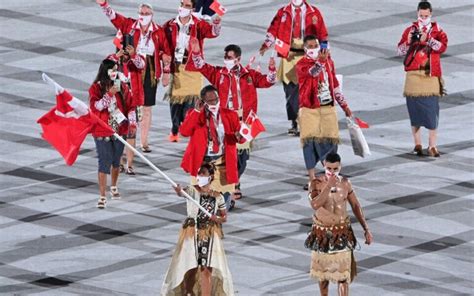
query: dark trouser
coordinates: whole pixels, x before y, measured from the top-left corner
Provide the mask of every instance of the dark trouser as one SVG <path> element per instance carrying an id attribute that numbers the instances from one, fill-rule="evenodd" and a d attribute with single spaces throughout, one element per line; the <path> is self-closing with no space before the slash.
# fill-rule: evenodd
<path id="1" fill-rule="evenodd" d="M 144 92 L 144 106 L 154 106 L 156 103 L 156 97 L 158 82 L 153 86 L 152 85 L 151 74 L 149 65 L 148 67 L 147 65 L 146 70 L 145 77 L 143 82 Z M 149 61 L 153 62 L 154 58 L 152 56 Z"/>
<path id="2" fill-rule="evenodd" d="M 193 107 L 193 106 L 192 102 L 186 102 L 184 103 L 170 103 L 170 110 L 172 123 L 172 127 L 171 131 L 174 135 L 178 134 L 180 124 L 184 121 L 186 114 L 189 109 Z"/>
<path id="3" fill-rule="evenodd" d="M 238 173 L 239 179 L 243 174 L 245 170 L 247 165 L 247 161 L 249 160 L 250 156 L 248 149 L 238 150 L 237 166 L 238 164 Z"/>
<path id="4" fill-rule="evenodd" d="M 288 83 L 290 84 L 283 83 L 284 90 L 286 99 L 286 106 L 287 116 L 288 120 L 295 121 L 296 121 L 298 117 L 299 103 L 299 90 L 298 85 L 293 83 L 293 82 Z"/>

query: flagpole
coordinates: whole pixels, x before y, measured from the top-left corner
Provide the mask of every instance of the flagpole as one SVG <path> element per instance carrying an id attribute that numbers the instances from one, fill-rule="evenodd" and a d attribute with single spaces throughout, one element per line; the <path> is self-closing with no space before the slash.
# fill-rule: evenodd
<path id="1" fill-rule="evenodd" d="M 125 140 L 121 136 L 114 132 L 114 136 L 126 146 L 130 149 L 149 165 L 153 169 L 166 179 L 175 189 L 178 185 L 176 183 L 157 167 L 144 156 L 136 149 Z M 55 88 L 56 95 L 64 91 L 64 88 L 58 84 L 52 79 L 44 73 L 42 73 L 42 79 L 49 85 Z M 213 217 L 210 213 L 188 194 L 181 188 L 181 194 L 186 198 L 192 202 L 205 214 L 209 217 Z M 93 113 L 89 107 L 88 114 L 95 119 L 97 123 L 108 130 L 112 131 L 112 129 L 103 121 Z M 88 110 L 84 103 L 84 111 Z"/>
<path id="2" fill-rule="evenodd" d="M 175 188 L 178 186 L 176 183 L 150 161 L 141 153 L 134 147 L 125 140 L 119 135 L 116 133 L 114 133 L 115 138 L 122 142 L 125 146 L 131 150 L 137 155 L 147 164 L 154 170 L 160 174 L 163 177 Z M 203 207 L 199 204 L 199 202 L 194 199 L 186 192 L 182 189 L 181 190 L 181 194 L 183 194 L 185 198 L 186 198 L 192 202 L 205 214 L 209 217 L 213 216 Z M 103 121 L 99 119 L 99 122 L 103 123 Z"/>

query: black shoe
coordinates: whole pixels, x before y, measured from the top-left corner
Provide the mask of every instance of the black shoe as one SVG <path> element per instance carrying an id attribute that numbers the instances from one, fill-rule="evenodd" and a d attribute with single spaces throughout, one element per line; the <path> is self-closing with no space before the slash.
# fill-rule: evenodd
<path id="1" fill-rule="evenodd" d="M 288 129 L 288 135 L 291 136 L 299 136 L 299 132 L 297 128 L 291 127 L 293 128 Z"/>

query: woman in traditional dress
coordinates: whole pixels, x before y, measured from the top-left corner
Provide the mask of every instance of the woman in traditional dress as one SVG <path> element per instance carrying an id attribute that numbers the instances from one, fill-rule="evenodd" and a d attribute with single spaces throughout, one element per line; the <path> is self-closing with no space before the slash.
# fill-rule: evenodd
<path id="1" fill-rule="evenodd" d="M 213 215 L 209 217 L 203 212 L 191 201 L 187 200 L 187 217 L 184 222 L 179 237 L 178 242 L 162 287 L 161 294 L 166 296 L 183 295 L 222 296 L 234 295 L 232 280 L 222 242 L 223 235 L 222 228 L 222 223 L 226 222 L 226 210 L 223 194 L 212 189 L 210 185 L 214 176 L 214 168 L 212 164 L 204 163 L 199 170 L 197 178 L 197 185 L 187 187 L 183 189 L 178 185 L 174 188 L 178 195 L 182 197 L 182 189 Z"/>

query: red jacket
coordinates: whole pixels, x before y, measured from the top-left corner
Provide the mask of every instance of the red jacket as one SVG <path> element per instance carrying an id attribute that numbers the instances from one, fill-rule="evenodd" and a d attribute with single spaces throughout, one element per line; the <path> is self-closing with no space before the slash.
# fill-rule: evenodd
<path id="1" fill-rule="evenodd" d="M 157 80 L 161 77 L 162 69 L 160 61 L 161 57 L 163 53 L 170 55 L 170 50 L 166 39 L 164 33 L 163 28 L 153 22 L 151 22 L 153 32 L 152 33 L 151 38 L 154 44 L 155 50 L 154 58 L 155 66 L 155 76 Z M 114 26 L 124 34 L 130 34 L 133 29 L 134 44 L 136 48 L 139 43 L 141 33 L 139 28 L 138 21 L 132 18 L 127 18 L 120 14 L 116 12 L 116 17 L 111 21 Z"/>
<path id="2" fill-rule="evenodd" d="M 97 83 L 92 84 L 89 90 L 89 94 L 90 108 L 93 114 L 97 116 L 103 121 L 108 124 L 109 117 L 109 113 L 107 108 L 100 111 L 95 107 L 95 103 L 103 98 L 100 85 L 97 81 Z M 128 113 L 135 110 L 135 107 L 132 106 L 132 98 L 131 93 L 129 89 L 125 83 L 121 83 L 121 89 L 122 91 L 116 94 L 117 105 L 120 111 L 128 118 Z M 113 135 L 113 133 L 99 125 L 97 125 L 94 129 L 92 133 L 93 137 L 105 137 Z M 128 132 L 128 121 L 124 120 L 119 127 L 118 135 L 126 135 Z M 123 102 L 121 100 L 123 94 Z"/>
<path id="3" fill-rule="evenodd" d="M 140 55 L 136 54 L 132 56 L 127 62 L 123 64 L 123 72 L 125 76 L 130 77 L 130 82 L 132 95 L 133 103 L 132 102 L 133 107 L 140 106 L 144 106 L 144 90 L 142 78 L 142 75 L 144 68 L 137 67 L 133 60 L 139 59 L 140 60 L 139 64 L 146 65 L 145 59 Z"/>
<path id="4" fill-rule="evenodd" d="M 215 66 L 205 63 L 200 67 L 194 63 L 188 63 L 186 69 L 192 71 L 199 71 L 212 85 L 218 89 L 219 100 L 221 106 L 228 107 L 229 90 L 231 87 L 233 109 L 236 110 L 241 108 L 238 102 L 237 86 L 235 76 L 228 71 L 226 67 Z M 253 69 L 248 69 L 240 65 L 241 73 L 239 83 L 242 101 L 243 119 L 245 121 L 248 115 L 252 110 L 257 114 L 258 102 L 257 92 L 256 88 L 269 88 L 275 83 L 275 79 L 263 74 L 260 72 Z M 192 54 L 193 58 L 202 60 L 202 56 L 196 56 Z"/>
<path id="5" fill-rule="evenodd" d="M 198 18 L 192 15 L 192 18 L 194 24 L 190 25 L 190 39 L 195 38 L 199 40 L 199 44 L 201 49 L 201 54 L 203 54 L 204 42 L 205 37 L 210 39 L 215 38 L 219 35 L 219 30 L 214 29 L 215 24 L 210 24 L 206 21 Z M 175 50 L 177 45 L 177 41 L 179 30 L 179 26 L 176 21 L 176 18 L 172 18 L 166 22 L 163 26 L 165 34 L 171 53 L 172 60 L 171 65 L 171 72 L 174 73 L 175 69 Z M 188 43 L 188 55 L 191 51 Z"/>
<path id="6" fill-rule="evenodd" d="M 444 32 L 436 22 L 431 22 L 431 28 L 428 32 L 428 38 L 426 42 L 418 42 L 413 46 L 416 46 L 418 52 L 424 50 L 428 54 L 430 66 L 430 76 L 442 77 L 442 71 L 440 59 L 440 55 L 446 51 L 448 42 L 447 34 Z M 399 55 L 404 56 L 406 55 L 410 46 L 409 45 L 408 35 L 413 29 L 415 27 L 419 28 L 418 22 L 414 22 L 412 25 L 405 29 L 398 44 L 398 51 Z M 420 69 L 420 64 L 414 60 L 407 66 L 405 66 L 405 71 L 412 71 Z"/>
<path id="7" fill-rule="evenodd" d="M 310 74 L 310 69 L 315 66 L 316 61 L 306 56 L 304 56 L 296 65 L 296 70 L 298 79 L 299 93 L 299 108 L 304 107 L 313 109 L 321 107 L 318 97 L 318 87 L 319 83 L 324 77 L 322 72 L 315 76 Z M 332 105 L 334 105 L 334 101 L 337 101 L 335 94 L 335 90 L 340 86 L 336 76 L 334 63 L 329 56 L 324 64 L 325 69 L 327 69 L 328 76 L 329 88 L 333 100 Z"/>
<path id="8" fill-rule="evenodd" d="M 291 45 L 292 33 L 293 28 L 292 5 L 288 4 L 278 10 L 267 30 L 267 39 L 274 40 L 277 38 L 290 45 Z M 328 40 L 328 33 L 322 14 L 316 7 L 304 2 L 306 8 L 305 21 L 304 35 L 315 35 L 320 42 Z"/>
<path id="9" fill-rule="evenodd" d="M 180 133 L 185 137 L 191 137 L 182 159 L 181 167 L 192 176 L 197 176 L 200 167 L 208 150 L 208 129 L 206 117 L 206 113 L 203 109 L 199 112 L 192 108 L 187 114 L 185 119 L 179 129 Z M 241 126 L 238 116 L 236 112 L 225 108 L 220 108 L 219 110 L 225 134 L 224 139 L 224 155 L 226 167 L 226 177 L 228 183 L 238 183 L 237 156 L 237 150 L 236 145 L 238 141 L 235 135 L 236 132 L 239 132 Z"/>

